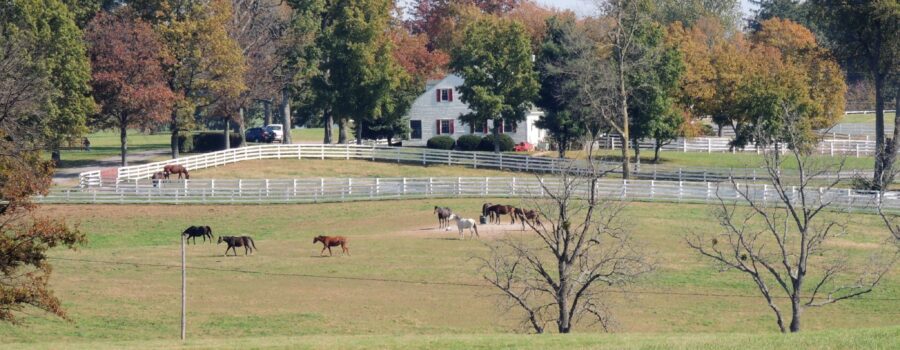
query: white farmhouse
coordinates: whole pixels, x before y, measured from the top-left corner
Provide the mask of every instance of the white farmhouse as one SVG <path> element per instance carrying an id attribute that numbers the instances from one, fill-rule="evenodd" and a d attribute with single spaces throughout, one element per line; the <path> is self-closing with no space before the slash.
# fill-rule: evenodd
<path id="1" fill-rule="evenodd" d="M 448 135 L 455 139 L 462 135 L 473 133 L 480 136 L 490 134 L 494 123 L 490 121 L 485 125 L 472 127 L 459 121 L 458 116 L 471 112 L 468 106 L 460 100 L 456 87 L 462 85 L 464 80 L 457 75 L 451 74 L 440 80 L 429 81 L 425 92 L 416 99 L 411 106 L 408 114 L 411 132 L 409 140 L 405 140 L 402 144 L 413 146 L 424 146 L 429 138 L 440 135 Z M 536 127 L 535 123 L 544 112 L 534 109 L 527 115 L 524 125 L 505 122 L 500 131 L 510 136 L 517 144 L 524 141 L 536 145 L 544 139 L 545 131 Z"/>

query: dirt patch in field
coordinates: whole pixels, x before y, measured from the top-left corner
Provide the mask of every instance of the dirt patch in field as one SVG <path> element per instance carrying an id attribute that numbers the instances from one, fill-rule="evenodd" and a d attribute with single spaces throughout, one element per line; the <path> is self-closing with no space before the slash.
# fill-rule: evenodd
<path id="1" fill-rule="evenodd" d="M 395 233 L 383 236 L 390 236 L 395 237 L 400 236 L 407 237 L 430 238 L 455 239 L 460 239 L 459 231 L 455 223 L 452 222 L 448 228 L 440 228 L 436 225 L 431 225 L 422 227 L 403 229 Z M 485 224 L 487 225 L 477 224 L 478 238 L 485 239 L 495 239 L 500 238 L 506 235 L 514 235 L 533 234 L 533 231 L 527 227 L 523 232 L 521 224 L 511 224 L 506 223 L 502 224 Z M 471 232 L 468 229 L 464 230 L 465 239 L 471 239 Z"/>

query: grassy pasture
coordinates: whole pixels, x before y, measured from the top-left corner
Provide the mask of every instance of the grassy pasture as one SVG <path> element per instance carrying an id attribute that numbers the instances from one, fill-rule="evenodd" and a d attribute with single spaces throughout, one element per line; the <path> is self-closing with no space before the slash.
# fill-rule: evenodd
<path id="1" fill-rule="evenodd" d="M 267 178 L 273 179 L 280 178 L 333 177 L 439 177 L 456 176 L 466 177 L 489 176 L 534 176 L 530 174 L 487 169 L 476 169 L 459 166 L 431 165 L 426 166 L 362 160 L 349 160 L 283 159 L 281 160 L 258 160 L 244 161 L 215 168 L 200 169 L 192 172 L 192 178 L 240 179 Z"/>
<path id="2" fill-rule="evenodd" d="M 660 268 L 633 287 L 639 294 L 609 293 L 620 334 L 599 336 L 592 327 L 581 328 L 575 337 L 538 337 L 507 334 L 520 329 L 517 311 L 506 312 L 491 288 L 468 286 L 482 283 L 472 256 L 486 253 L 485 245 L 475 240 L 458 241 L 454 232 L 439 231 L 431 210 L 434 205 L 448 205 L 469 218 L 477 215 L 482 199 L 446 199 L 269 206 L 44 206 L 41 214 L 77 220 L 91 242 L 76 252 L 53 250 L 54 276 L 51 283 L 74 321 L 70 323 L 30 311 L 21 327 L 0 324 L 0 339 L 26 347 L 56 348 L 61 344 L 78 348 L 177 347 L 180 283 L 179 256 L 177 233 L 190 224 L 209 224 L 217 235 L 252 234 L 260 247 L 258 255 L 222 258 L 223 246 L 200 244 L 188 246 L 189 330 L 189 348 L 243 347 L 320 348 L 347 344 L 347 348 L 473 348 L 520 347 L 543 348 L 551 344 L 579 348 L 608 346 L 612 348 L 713 348 L 743 346 L 752 339 L 762 348 L 779 348 L 792 343 L 802 348 L 891 347 L 898 342 L 900 302 L 884 298 L 900 298 L 900 275 L 894 270 L 881 288 L 862 299 L 805 311 L 805 330 L 838 329 L 818 336 L 777 336 L 772 315 L 761 299 L 720 295 L 754 295 L 752 284 L 736 272 L 721 272 L 689 251 L 682 242 L 684 233 L 716 231 L 707 206 L 645 203 L 632 203 L 625 213 L 636 240 L 654 255 Z M 830 246 L 847 250 L 856 258 L 877 247 L 886 234 L 875 216 L 854 215 L 848 234 Z M 310 238 L 321 233 L 349 235 L 352 257 L 320 258 Z M 522 235 L 515 226 L 508 233 L 494 226 L 480 228 L 488 240 L 504 234 Z M 874 330 L 843 330 L 875 327 L 893 327 Z M 406 283 L 425 280 L 432 284 Z"/>
<path id="3" fill-rule="evenodd" d="M 660 161 L 657 166 L 668 169 L 684 167 L 729 169 L 727 168 L 762 168 L 764 164 L 762 156 L 752 153 L 714 153 L 662 151 L 660 155 Z M 844 170 L 857 169 L 870 170 L 874 165 L 874 159 L 870 157 L 845 157 Z M 594 156 L 607 161 L 621 162 L 621 149 L 614 150 L 602 149 L 594 152 Z M 641 161 L 643 169 L 650 169 L 654 166 L 652 150 L 641 150 Z M 839 164 L 841 157 L 815 156 L 814 159 L 829 164 Z M 586 153 L 582 151 L 567 152 L 567 157 L 585 159 Z M 557 157 L 557 152 L 543 152 L 536 154 L 540 156 Z M 796 165 L 787 160 L 784 164 L 786 169 L 795 169 Z M 633 160 L 633 151 L 631 155 Z"/>
<path id="4" fill-rule="evenodd" d="M 870 114 L 855 114 L 845 115 L 841 122 L 844 123 L 866 123 L 875 124 L 875 113 Z M 891 112 L 885 112 L 885 121 L 892 121 L 894 117 L 895 113 Z"/>
<path id="5" fill-rule="evenodd" d="M 61 168 L 77 167 L 90 165 L 100 160 L 120 156 L 120 141 L 118 131 L 101 131 L 86 135 L 91 143 L 91 151 L 84 151 L 79 149 L 65 150 L 61 150 Z M 170 139 L 171 135 L 167 133 L 153 134 L 148 134 L 142 133 L 136 130 L 130 130 L 128 137 L 128 143 L 129 153 L 158 149 L 168 149 L 170 146 Z M 46 156 L 49 160 L 50 152 L 44 152 Z M 81 143 L 79 141 L 76 146 L 81 147 Z"/>

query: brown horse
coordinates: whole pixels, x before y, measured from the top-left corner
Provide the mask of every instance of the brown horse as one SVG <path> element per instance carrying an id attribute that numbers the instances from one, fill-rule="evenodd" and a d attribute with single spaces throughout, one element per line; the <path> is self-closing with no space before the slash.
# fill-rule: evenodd
<path id="1" fill-rule="evenodd" d="M 324 251 L 327 249 L 329 252 L 329 256 L 333 256 L 332 252 L 331 247 L 336 246 L 341 246 L 343 253 L 350 255 L 347 241 L 348 241 L 346 237 L 340 236 L 323 236 L 321 235 L 314 238 L 313 243 L 321 242 L 323 244 L 323 248 L 319 256 L 324 255 Z"/>
<path id="2" fill-rule="evenodd" d="M 184 166 L 177 164 L 166 165 L 163 169 L 165 174 L 165 178 L 168 179 L 173 174 L 178 174 L 178 178 L 181 179 L 183 174 L 185 179 L 190 179 L 188 170 Z"/>
<path id="3" fill-rule="evenodd" d="M 255 245 L 253 239 L 249 236 L 220 236 L 217 244 L 221 244 L 222 242 L 226 242 L 228 246 L 226 249 L 224 256 L 227 256 L 228 249 L 234 251 L 234 256 L 237 256 L 236 247 L 245 247 L 245 255 L 248 255 L 248 250 L 252 254 L 253 250 L 258 250 Z"/>
<path id="4" fill-rule="evenodd" d="M 490 215 L 492 224 L 495 220 L 497 224 L 501 224 L 500 223 L 501 216 L 505 215 L 509 215 L 511 219 L 511 223 L 514 224 L 515 222 L 515 217 L 513 213 L 516 208 L 510 205 L 506 205 L 496 204 L 498 205 L 493 205 L 487 208 L 487 211 Z"/>
<path id="5" fill-rule="evenodd" d="M 453 211 L 448 207 L 442 207 L 434 206 L 434 213 L 437 214 L 439 221 L 439 228 L 449 227 L 449 218 Z"/>
<path id="6" fill-rule="evenodd" d="M 528 210 L 519 208 L 515 208 L 514 213 L 515 217 L 519 218 L 522 225 L 522 230 L 525 230 L 526 221 L 530 221 L 533 226 L 541 225 L 540 216 L 535 210 L 529 209 Z"/>
<path id="7" fill-rule="evenodd" d="M 490 216 L 489 215 L 488 208 L 492 206 L 493 206 L 493 204 L 488 202 L 486 203 L 484 203 L 482 207 L 482 212 L 481 216 L 486 217 Z"/>

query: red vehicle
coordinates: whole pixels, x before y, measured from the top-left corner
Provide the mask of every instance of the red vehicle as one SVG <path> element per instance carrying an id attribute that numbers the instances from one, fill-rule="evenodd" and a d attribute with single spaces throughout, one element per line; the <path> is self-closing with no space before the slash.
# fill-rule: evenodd
<path id="1" fill-rule="evenodd" d="M 534 145 L 524 141 L 514 146 L 514 151 L 517 152 L 526 152 L 534 150 Z"/>

